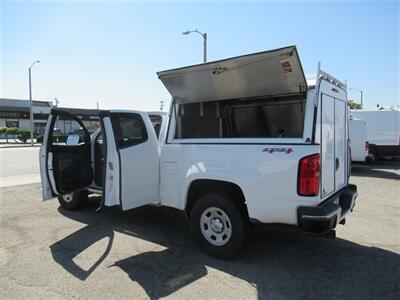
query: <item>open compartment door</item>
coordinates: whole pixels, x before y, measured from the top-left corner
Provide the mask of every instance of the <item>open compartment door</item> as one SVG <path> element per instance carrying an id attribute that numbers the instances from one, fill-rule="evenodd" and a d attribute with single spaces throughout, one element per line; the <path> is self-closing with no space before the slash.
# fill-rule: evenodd
<path id="1" fill-rule="evenodd" d="M 218 61 L 176 69 L 158 72 L 158 76 L 178 104 L 213 101 L 266 96 L 272 96 L 296 94 L 307 91 L 307 82 L 299 58 L 297 50 L 295 46 L 290 46 L 284 48 L 236 57 Z"/>

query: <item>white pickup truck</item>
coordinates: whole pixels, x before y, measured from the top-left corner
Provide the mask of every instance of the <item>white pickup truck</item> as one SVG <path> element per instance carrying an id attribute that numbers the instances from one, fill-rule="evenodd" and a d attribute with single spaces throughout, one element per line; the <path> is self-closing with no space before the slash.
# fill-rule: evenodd
<path id="1" fill-rule="evenodd" d="M 344 224 L 346 215 L 353 209 L 357 195 L 356 186 L 349 184 L 349 161 L 348 117 L 346 85 L 318 68 L 316 81 L 307 84 L 295 45 L 284 48 L 157 73 L 159 77 L 172 96 L 172 103 L 168 114 L 118 110 L 100 111 L 101 130 L 90 136 L 80 118 L 59 110 L 51 110 L 40 154 L 43 200 L 57 197 L 65 209 L 79 209 L 87 199 L 89 191 L 102 194 L 102 206 L 119 205 L 125 210 L 149 204 L 171 207 L 186 211 L 193 231 L 208 254 L 218 257 L 231 257 L 237 253 L 244 243 L 250 223 L 277 223 L 297 226 L 308 232 L 320 234 L 328 233 L 340 223 Z M 63 143 L 52 137 L 57 119 L 69 119 L 85 129 L 79 139 L 72 138 Z"/>

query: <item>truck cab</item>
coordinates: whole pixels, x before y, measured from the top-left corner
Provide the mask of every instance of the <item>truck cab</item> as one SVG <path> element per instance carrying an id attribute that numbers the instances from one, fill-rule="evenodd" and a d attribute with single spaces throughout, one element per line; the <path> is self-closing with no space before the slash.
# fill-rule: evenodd
<path id="1" fill-rule="evenodd" d="M 53 109 L 50 114 L 44 138 L 43 145 L 40 150 L 42 189 L 43 200 L 46 200 L 58 196 L 61 204 L 68 209 L 76 209 L 81 207 L 84 203 L 83 199 L 87 198 L 88 192 L 103 194 L 103 206 L 122 205 L 123 209 L 128 209 L 147 204 L 159 202 L 159 161 L 161 138 L 165 133 L 165 127 L 167 123 L 167 114 L 159 112 L 150 113 L 135 111 L 121 110 L 99 111 L 99 120 L 101 127 L 91 135 L 79 117 L 64 111 Z M 69 142 L 71 136 L 76 136 L 75 132 L 62 142 L 53 136 L 55 126 L 60 119 L 65 120 L 83 129 L 75 142 Z M 134 180 L 134 184 L 127 180 Z"/>
<path id="2" fill-rule="evenodd" d="M 91 137 L 87 131 L 74 144 L 60 143 L 51 136 L 58 118 L 70 117 L 84 129 L 83 123 L 75 116 L 56 110 L 51 113 L 40 153 L 43 194 L 44 200 L 57 196 L 62 206 L 68 209 L 79 209 L 91 190 L 102 194 L 102 206 L 120 205 L 125 210 L 148 204 L 167 206 L 185 211 L 189 217 L 191 227 L 202 247 L 208 254 L 224 258 L 234 256 L 243 246 L 250 223 L 276 223 L 300 227 L 307 232 L 315 234 L 329 233 L 344 220 L 355 204 L 358 189 L 348 182 L 350 161 L 346 85 L 318 67 L 315 81 L 306 81 L 295 45 L 284 48 L 176 69 L 158 72 L 158 76 L 172 96 L 171 106 L 168 114 L 154 115 L 137 111 L 99 111 L 101 129 Z"/>

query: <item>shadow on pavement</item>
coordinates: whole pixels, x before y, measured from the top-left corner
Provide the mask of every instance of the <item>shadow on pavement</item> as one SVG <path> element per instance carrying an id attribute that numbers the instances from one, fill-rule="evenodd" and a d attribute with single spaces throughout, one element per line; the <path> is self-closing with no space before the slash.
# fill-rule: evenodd
<path id="1" fill-rule="evenodd" d="M 391 179 L 400 180 L 400 174 L 394 172 L 400 170 L 400 160 L 380 160 L 375 164 L 371 165 L 363 164 L 352 164 L 351 176 L 362 177 L 371 177 L 387 179 Z"/>
<path id="2" fill-rule="evenodd" d="M 123 233 L 159 245 L 152 251 L 145 252 L 119 260 L 109 267 L 118 267 L 129 275 L 131 280 L 140 284 L 150 298 L 154 299 L 169 295 L 207 275 L 209 267 L 241 279 L 257 288 L 258 298 L 313 298 L 317 299 L 328 298 L 395 298 L 399 296 L 400 271 L 400 255 L 380 248 L 363 246 L 343 239 L 329 240 L 267 230 L 259 227 L 255 228 L 248 245 L 240 255 L 232 260 L 218 260 L 204 254 L 192 236 L 184 213 L 171 208 L 159 208 L 147 206 L 122 213 L 119 208 L 106 208 L 98 212 L 94 211 L 98 205 L 95 200 L 83 211 L 68 211 L 58 208 L 61 214 L 74 220 L 87 224 L 87 226 L 50 246 L 54 260 L 67 271 L 81 280 L 85 280 L 107 256 L 111 249 L 115 232 Z M 109 242 L 105 250 L 91 267 L 85 270 L 72 261 L 74 257 L 104 237 L 108 237 Z M 204 298 L 214 297 L 223 291 L 223 284 L 213 283 L 213 286 L 205 286 Z"/>
<path id="3" fill-rule="evenodd" d="M 70 273 L 82 280 L 86 279 L 108 255 L 111 249 L 114 238 L 114 231 L 110 230 L 99 230 L 94 226 L 87 226 L 73 233 L 54 244 L 50 246 L 54 260 Z M 77 256 L 92 245 L 106 237 L 108 238 L 108 243 L 106 248 L 97 261 L 91 266 L 87 270 L 73 261 L 73 258 Z"/>

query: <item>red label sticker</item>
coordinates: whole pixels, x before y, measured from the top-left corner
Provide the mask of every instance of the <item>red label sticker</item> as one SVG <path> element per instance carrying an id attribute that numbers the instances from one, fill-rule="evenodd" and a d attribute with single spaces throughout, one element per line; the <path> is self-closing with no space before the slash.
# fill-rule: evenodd
<path id="1" fill-rule="evenodd" d="M 284 73 L 288 73 L 293 71 L 290 63 L 288 60 L 284 60 L 286 61 L 281 61 L 281 63 Z"/>

